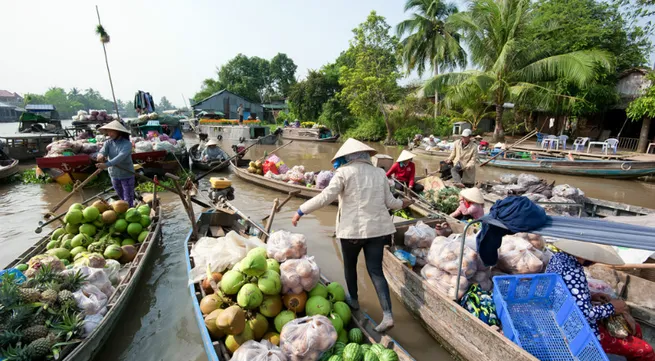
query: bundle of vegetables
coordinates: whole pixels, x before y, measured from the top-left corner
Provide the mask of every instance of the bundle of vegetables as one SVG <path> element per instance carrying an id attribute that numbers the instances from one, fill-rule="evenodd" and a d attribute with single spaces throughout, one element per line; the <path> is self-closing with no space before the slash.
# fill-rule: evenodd
<path id="1" fill-rule="evenodd" d="M 235 360 L 280 360 L 325 361 L 332 357 L 336 360 L 361 361 L 366 350 L 376 348 L 376 352 L 386 357 L 378 360 L 394 361 L 398 358 L 392 350 L 386 351 L 382 345 L 358 345 L 364 342 L 363 332 L 356 327 L 351 328 L 352 311 L 345 301 L 346 295 L 343 286 L 335 282 L 327 284 L 313 282 L 320 271 L 312 259 L 303 256 L 298 259 L 293 258 L 299 253 L 306 253 L 304 236 L 284 234 L 276 232 L 271 235 L 273 249 L 261 247 L 251 249 L 244 258 L 224 273 L 208 271 L 201 285 L 204 296 L 199 304 L 205 319 L 205 324 L 212 339 L 223 341 Z M 301 278 L 301 273 L 314 284 L 306 289 L 301 284 L 299 289 L 283 287 L 283 278 Z M 281 263 L 266 255 L 286 259 Z"/>
<path id="2" fill-rule="evenodd" d="M 442 212 L 449 214 L 453 212 L 458 208 L 459 204 L 459 195 L 460 189 L 456 187 L 446 187 L 436 191 L 431 189 L 423 193 L 425 197 L 434 208 Z"/>

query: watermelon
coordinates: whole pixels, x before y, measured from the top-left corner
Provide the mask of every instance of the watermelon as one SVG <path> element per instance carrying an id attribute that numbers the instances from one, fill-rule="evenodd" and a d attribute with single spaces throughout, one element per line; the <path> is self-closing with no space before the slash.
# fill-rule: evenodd
<path id="1" fill-rule="evenodd" d="M 348 333 L 345 329 L 341 329 L 343 330 L 338 331 L 338 336 L 337 341 L 339 341 L 345 344 L 346 344 L 349 342 Z"/>
<path id="2" fill-rule="evenodd" d="M 362 353 L 366 354 L 366 352 L 367 352 L 371 349 L 371 345 L 369 344 L 362 344 L 360 347 L 362 351 Z"/>
<path id="3" fill-rule="evenodd" d="M 363 335 L 362 331 L 358 328 L 352 328 L 348 333 L 348 338 L 350 342 L 360 344 L 363 342 Z"/>
<path id="4" fill-rule="evenodd" d="M 364 355 L 363 361 L 379 361 L 379 359 L 378 357 L 373 351 L 369 350 L 365 352 Z"/>
<path id="5" fill-rule="evenodd" d="M 326 351 L 325 351 L 318 360 L 319 361 L 328 361 L 331 357 L 333 355 L 332 352 L 333 349 L 331 349 Z"/>
<path id="6" fill-rule="evenodd" d="M 341 356 L 343 353 L 344 349 L 346 345 L 345 343 L 338 341 L 337 341 L 332 349 L 332 354 L 335 355 Z"/>
<path id="7" fill-rule="evenodd" d="M 343 360 L 346 361 L 362 361 L 363 357 L 363 355 L 359 345 L 355 343 L 348 343 L 344 349 L 343 354 Z"/>
<path id="8" fill-rule="evenodd" d="M 372 351 L 379 357 L 381 354 L 385 349 L 381 344 L 373 344 L 371 347 L 371 351 Z"/>
<path id="9" fill-rule="evenodd" d="M 399 361 L 398 357 L 395 351 L 390 349 L 384 349 L 379 356 L 379 361 Z"/>
<path id="10" fill-rule="evenodd" d="M 330 361 L 343 361 L 343 358 L 339 355 L 335 355 L 337 354 L 333 355 L 327 360 Z"/>

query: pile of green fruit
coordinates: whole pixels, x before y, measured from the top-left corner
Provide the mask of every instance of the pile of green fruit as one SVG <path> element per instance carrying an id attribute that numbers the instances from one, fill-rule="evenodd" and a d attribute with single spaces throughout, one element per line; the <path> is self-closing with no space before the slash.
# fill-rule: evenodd
<path id="1" fill-rule="evenodd" d="M 46 254 L 59 258 L 65 265 L 81 260 L 77 263 L 92 261 L 99 256 L 104 259 L 113 259 L 123 263 L 131 262 L 135 258 L 139 244 L 146 239 L 151 221 L 150 216 L 151 210 L 148 205 L 142 205 L 131 209 L 125 201 L 115 201 L 110 205 L 100 200 L 85 208 L 80 203 L 72 204 L 64 218 L 64 225 L 51 233 L 51 240 L 47 245 Z M 93 267 L 93 264 L 85 264 Z M 102 267 L 101 264 L 94 267 Z"/>
<path id="2" fill-rule="evenodd" d="M 200 306 L 208 332 L 212 339 L 224 341 L 227 349 L 233 353 L 243 344 L 250 340 L 267 340 L 276 346 L 280 346 L 280 334 L 285 325 L 296 318 L 319 315 L 326 316 L 331 322 L 338 336 L 336 345 L 322 355 L 321 360 L 344 361 L 397 361 L 389 355 L 396 352 L 390 349 L 385 358 L 363 358 L 367 354 L 361 350 L 362 359 L 356 357 L 355 351 L 344 352 L 344 347 L 349 346 L 353 349 L 364 341 L 362 331 L 357 328 L 349 329 L 353 312 L 345 301 L 346 295 L 343 286 L 336 282 L 326 285 L 319 283 L 309 292 L 283 294 L 280 276 L 280 265 L 275 259 L 267 258 L 266 248 L 254 248 L 231 269 L 222 274 L 207 272 L 207 276 L 201 283 L 202 292 L 207 295 L 200 300 Z M 368 346 L 362 345 L 364 349 Z"/>
<path id="3" fill-rule="evenodd" d="M 335 344 L 332 349 L 322 355 L 319 361 L 399 361 L 398 357 L 395 351 L 387 348 L 380 344 L 373 344 L 363 343 L 364 337 L 362 331 L 358 328 L 352 328 L 347 334 L 347 338 L 339 339 Z"/>
<path id="4" fill-rule="evenodd" d="M 16 273 L 6 272 L 0 277 L 0 359 L 7 361 L 20 361 L 54 359 L 60 358 L 61 349 L 69 344 L 78 342 L 83 330 L 84 316 L 77 306 L 73 294 L 87 281 L 80 272 L 61 273 L 65 268 L 61 262 L 55 260 L 50 263 L 40 263 L 37 269 L 32 276 L 21 282 Z"/>

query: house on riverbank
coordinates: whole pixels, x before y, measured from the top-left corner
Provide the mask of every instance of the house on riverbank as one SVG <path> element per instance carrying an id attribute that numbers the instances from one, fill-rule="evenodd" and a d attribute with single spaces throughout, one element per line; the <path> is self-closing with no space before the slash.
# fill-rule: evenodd
<path id="1" fill-rule="evenodd" d="M 251 114 L 263 120 L 263 107 L 261 103 L 254 102 L 239 95 L 224 89 L 212 95 L 191 105 L 195 115 L 202 111 L 210 113 L 219 112 L 223 113 L 226 119 L 238 119 L 239 117 L 237 110 L 240 104 L 243 104 L 244 110 L 243 108 L 244 120 Z"/>

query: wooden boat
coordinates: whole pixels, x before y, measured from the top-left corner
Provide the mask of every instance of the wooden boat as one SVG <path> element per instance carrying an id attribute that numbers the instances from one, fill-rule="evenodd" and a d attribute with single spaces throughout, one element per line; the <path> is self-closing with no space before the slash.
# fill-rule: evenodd
<path id="1" fill-rule="evenodd" d="M 189 150 L 189 154 L 191 159 L 193 163 L 193 168 L 196 169 L 207 171 L 212 169 L 223 162 L 230 157 L 223 151 L 223 156 L 221 159 L 217 159 L 207 162 L 201 160 L 201 155 L 199 151 L 199 144 L 194 144 Z M 214 171 L 220 171 L 225 169 L 229 167 L 229 163 L 225 163 L 224 165 Z"/>
<path id="2" fill-rule="evenodd" d="M 207 134 L 210 139 L 214 139 L 223 140 L 234 143 L 238 142 L 251 144 L 254 142 L 261 144 L 270 145 L 277 143 L 278 138 L 277 132 L 273 134 L 268 126 L 261 125 L 259 121 L 252 121 L 244 120 L 244 125 L 238 125 L 238 121 L 221 119 L 214 121 L 210 119 L 201 118 L 196 129 L 199 134 Z"/>
<path id="3" fill-rule="evenodd" d="M 227 233 L 230 229 L 243 234 L 249 234 L 248 226 L 241 222 L 241 217 L 235 214 L 220 212 L 204 212 L 198 218 L 198 236 L 216 236 Z M 211 339 L 204 322 L 204 318 L 200 308 L 200 301 L 206 295 L 198 283 L 189 284 L 189 292 L 192 299 L 195 315 L 207 357 L 211 361 L 230 361 L 230 355 L 223 342 L 215 341 Z M 360 310 L 352 310 L 352 317 L 351 326 L 360 328 L 363 332 L 366 339 L 371 343 L 378 343 L 395 351 L 398 356 L 399 361 L 414 361 L 414 358 L 393 339 L 389 336 L 378 333 L 373 329 L 376 325 L 369 315 Z M 191 248 L 196 241 L 190 231 L 186 241 L 186 249 L 187 272 L 190 277 L 194 262 L 190 255 Z M 323 276 L 321 281 L 326 284 L 330 282 Z"/>
<path id="4" fill-rule="evenodd" d="M 65 136 L 58 134 L 45 133 L 35 134 L 26 133 L 20 134 L 4 135 L 0 136 L 0 141 L 5 144 L 4 149 L 9 157 L 21 161 L 29 161 L 43 156 L 47 153 L 46 146 L 56 140 L 63 138 Z"/>
<path id="5" fill-rule="evenodd" d="M 232 169 L 238 177 L 248 182 L 264 187 L 286 193 L 297 190 L 301 192 L 296 196 L 307 199 L 311 198 L 321 193 L 322 189 L 310 188 L 305 186 L 292 184 L 255 174 L 247 172 L 247 162 L 243 162 L 237 166 L 237 164 L 234 160 L 230 163 Z M 338 204 L 335 200 L 334 205 Z"/>
<path id="6" fill-rule="evenodd" d="M 490 161 L 488 165 L 501 168 L 523 171 L 543 172 L 557 174 L 600 177 L 606 178 L 625 179 L 633 179 L 650 175 L 655 174 L 655 161 L 626 161 L 604 160 L 577 160 L 573 161 L 561 159 L 547 158 L 533 160 L 502 158 L 497 158 Z M 481 155 L 480 160 L 485 161 L 490 158 Z"/>
<path id="7" fill-rule="evenodd" d="M 410 147 L 409 151 L 415 154 L 419 155 L 432 156 L 440 158 L 446 158 L 450 156 L 451 152 L 449 151 L 427 150 L 426 150 L 422 148 L 415 148 L 411 149 Z"/>
<path id="8" fill-rule="evenodd" d="M 114 293 L 107 302 L 107 311 L 102 320 L 91 334 L 78 344 L 66 347 L 62 351 L 60 361 L 90 361 L 97 354 L 125 311 L 129 312 L 130 304 L 130 299 L 136 288 L 143 273 L 150 263 L 154 249 L 161 240 L 162 225 L 161 208 L 157 207 L 152 211 L 155 216 L 151 217 L 150 233 L 140 246 L 136 257 L 131 263 L 126 265 L 130 269 L 125 277 L 115 289 Z M 21 263 L 27 263 L 30 258 L 36 255 L 44 253 L 51 236 L 52 232 L 29 248 L 4 268 L 10 268 Z"/>
<path id="9" fill-rule="evenodd" d="M 306 141 L 321 142 L 325 142 L 330 143 L 335 142 L 340 138 L 340 134 L 333 135 L 331 131 L 327 128 L 323 127 L 319 128 L 304 128 L 286 127 L 282 129 L 281 138 L 292 140 Z"/>
<path id="10" fill-rule="evenodd" d="M 0 180 L 2 180 L 12 176 L 18 172 L 19 171 L 18 166 L 19 161 L 14 159 L 8 159 L 4 160 L 0 160 Z"/>

